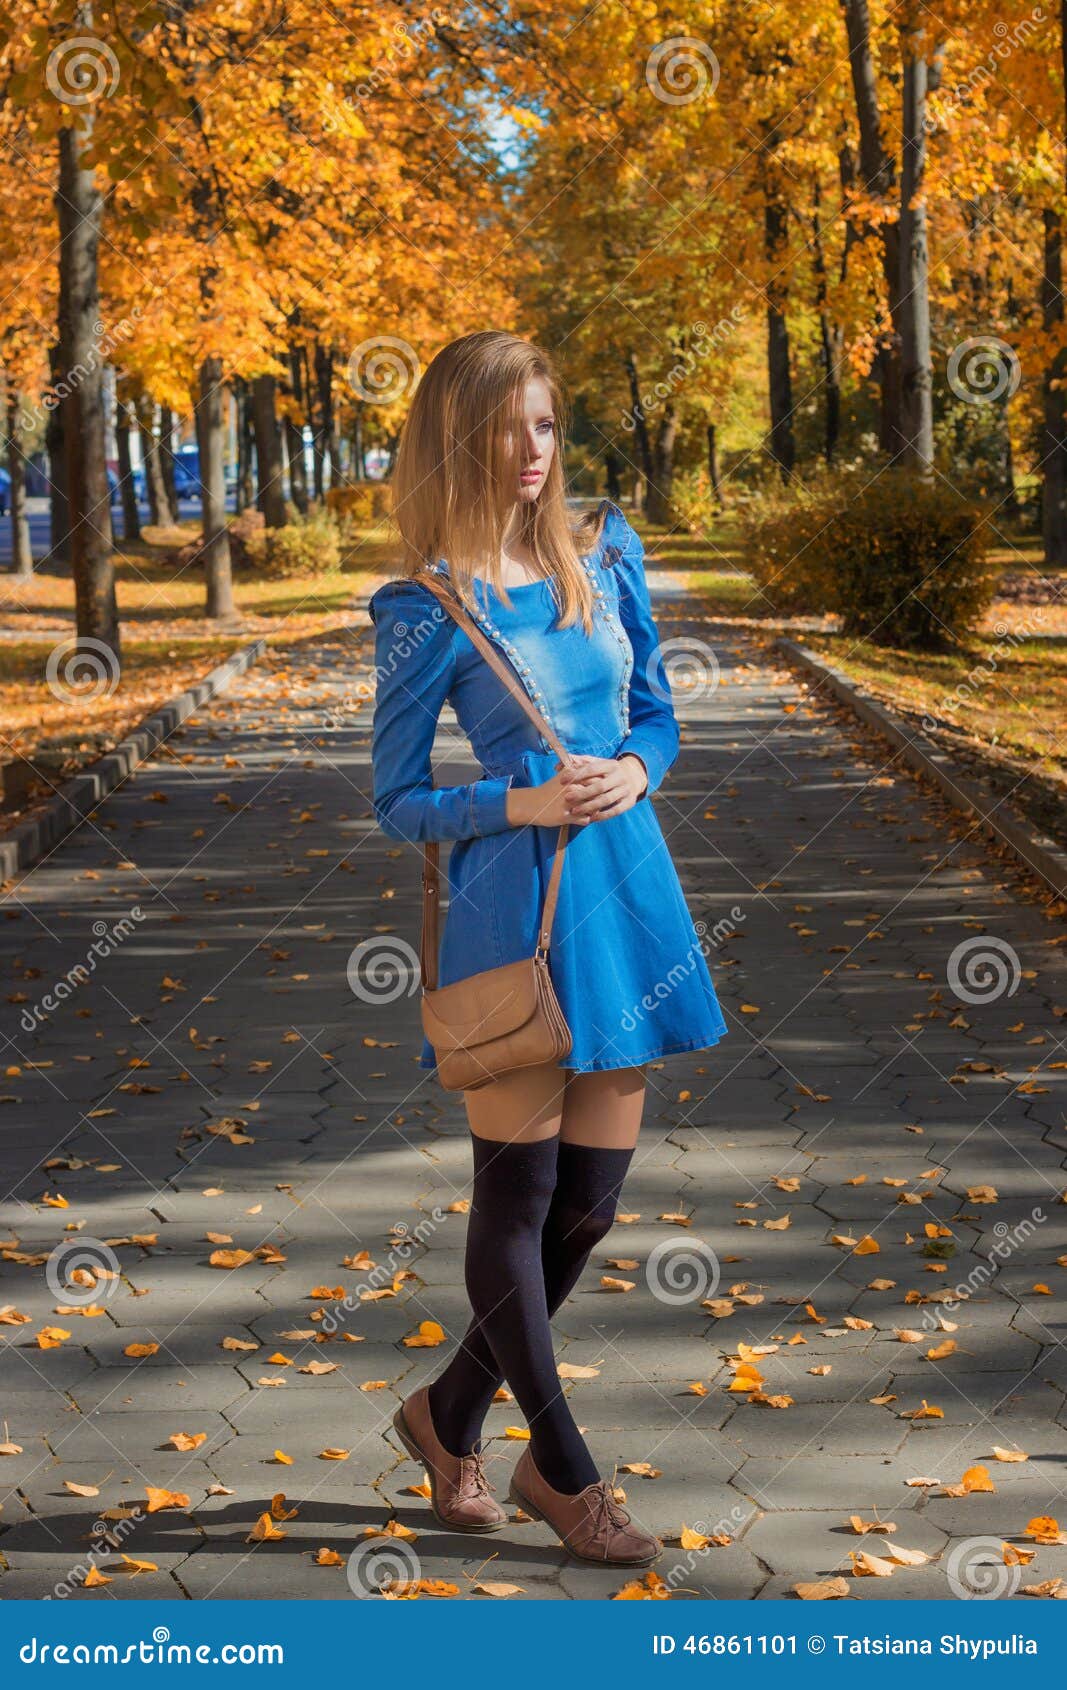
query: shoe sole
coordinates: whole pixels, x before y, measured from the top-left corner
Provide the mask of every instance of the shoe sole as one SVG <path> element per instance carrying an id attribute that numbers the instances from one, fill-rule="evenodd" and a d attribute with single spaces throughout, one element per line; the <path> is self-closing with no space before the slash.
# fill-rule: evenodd
<path id="1" fill-rule="evenodd" d="M 506 1518 L 485 1524 L 468 1524 L 449 1519 L 440 1513 L 437 1505 L 435 1480 L 433 1467 L 412 1437 L 403 1419 L 402 1409 L 398 1409 L 392 1420 L 393 1429 L 409 1455 L 425 1468 L 431 1492 L 430 1503 L 431 1511 L 439 1523 L 447 1529 L 475 1535 L 490 1533 L 501 1529 L 507 1522 Z"/>
<path id="2" fill-rule="evenodd" d="M 517 1506 L 532 1519 L 543 1522 L 555 1531 L 562 1545 L 573 1558 L 586 1564 L 601 1567 L 634 1568 L 650 1566 L 663 1554 L 662 1546 L 653 1553 L 641 1559 L 620 1559 L 586 1556 L 570 1546 L 544 1514 L 535 1507 L 512 1482 L 509 1491 L 508 1500 Z"/>

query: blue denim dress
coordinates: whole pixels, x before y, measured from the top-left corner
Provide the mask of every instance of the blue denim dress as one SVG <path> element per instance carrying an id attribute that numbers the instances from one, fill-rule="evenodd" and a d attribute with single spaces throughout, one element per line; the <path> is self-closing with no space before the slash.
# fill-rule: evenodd
<path id="1" fill-rule="evenodd" d="M 582 561 L 594 588 L 594 633 L 588 637 L 580 622 L 560 629 L 554 582 L 540 581 L 510 588 L 511 607 L 485 581 L 474 582 L 478 624 L 514 667 L 524 687 L 568 750 L 605 757 L 639 756 L 648 774 L 648 794 L 618 817 L 571 827 L 549 955 L 551 977 L 574 1040 L 560 1067 L 576 1072 L 626 1068 L 672 1053 L 713 1047 L 727 1031 L 697 934 L 651 798 L 678 754 L 679 733 L 650 604 L 640 540 L 617 507 L 609 504 L 600 539 Z M 453 841 L 448 867 L 449 903 L 438 961 L 440 985 L 532 955 L 558 834 L 555 826 L 508 826 L 505 806 L 508 787 L 540 784 L 557 772 L 557 757 L 463 631 L 424 586 L 403 578 L 379 587 L 368 604 L 376 632 L 376 694 L 372 747 L 375 817 L 388 837 L 410 842 Z M 470 784 L 434 788 L 431 758 L 438 718 L 448 702 L 485 773 Z M 434 1049 L 424 1037 L 419 1066 L 434 1069 Z"/>

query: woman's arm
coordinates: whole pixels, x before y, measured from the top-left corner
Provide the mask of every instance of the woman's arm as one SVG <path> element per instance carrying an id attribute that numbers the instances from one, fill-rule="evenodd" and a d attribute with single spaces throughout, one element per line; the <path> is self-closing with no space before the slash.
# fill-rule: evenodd
<path id="1" fill-rule="evenodd" d="M 387 836 L 409 842 L 458 840 L 499 832 L 511 827 L 506 811 L 506 795 L 512 778 L 485 778 L 460 786 L 434 788 L 431 755 L 439 716 L 451 690 L 455 671 L 454 623 L 428 590 L 411 581 L 401 580 L 387 583 L 373 594 L 368 608 L 375 627 L 376 691 L 372 743 L 375 818 Z"/>
<path id="2" fill-rule="evenodd" d="M 660 635 L 653 617 L 644 567 L 643 543 L 617 507 L 611 505 L 605 527 L 605 544 L 614 550 L 618 560 L 614 566 L 620 594 L 620 618 L 633 647 L 634 661 L 629 690 L 629 732 L 615 754 L 616 758 L 633 757 L 639 759 L 648 775 L 644 796 L 655 792 L 678 755 L 680 736 L 669 683 L 662 660 Z"/>

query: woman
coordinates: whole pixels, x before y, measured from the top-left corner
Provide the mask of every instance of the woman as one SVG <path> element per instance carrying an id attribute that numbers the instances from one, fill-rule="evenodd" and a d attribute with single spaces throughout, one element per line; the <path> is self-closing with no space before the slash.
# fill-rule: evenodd
<path id="1" fill-rule="evenodd" d="M 678 753 L 679 736 L 645 581 L 640 540 L 614 505 L 575 526 L 564 501 L 562 396 L 549 359 L 513 334 L 492 331 L 465 336 L 440 352 L 422 377 L 400 440 L 393 488 L 407 575 L 378 589 L 369 603 L 376 630 L 377 689 L 373 738 L 375 815 L 388 836 L 412 842 L 451 840 L 449 911 L 438 966 L 441 985 L 532 955 L 560 825 L 571 824 L 550 950 L 551 978 L 574 1039 L 563 1064 L 523 1067 L 464 1095 L 473 1143 L 474 1175 L 464 1274 L 474 1317 L 458 1351 L 437 1379 L 405 1399 L 393 1423 L 404 1445 L 428 1470 L 434 1515 L 454 1530 L 493 1531 L 507 1520 L 485 1478 L 479 1438 L 486 1410 L 506 1378 L 531 1433 L 511 1480 L 510 1500 L 552 1526 L 572 1555 L 602 1565 L 647 1566 L 663 1547 L 622 1509 L 599 1474 L 560 1389 L 549 1322 L 610 1227 L 641 1123 L 647 1061 L 714 1045 L 727 1030 L 651 799 Z M 465 632 L 413 576 L 429 566 L 505 655 L 574 761 L 563 766 Z M 485 773 L 471 784 L 433 788 L 431 757 L 438 716 L 450 702 Z M 435 1067 L 433 1047 L 424 1039 L 419 1065 Z"/>

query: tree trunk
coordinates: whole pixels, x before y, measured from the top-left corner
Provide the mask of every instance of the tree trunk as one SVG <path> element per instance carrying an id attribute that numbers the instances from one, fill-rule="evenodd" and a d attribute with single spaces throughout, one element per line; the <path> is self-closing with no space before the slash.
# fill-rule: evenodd
<path id="1" fill-rule="evenodd" d="M 207 617 L 217 619 L 231 619 L 236 613 L 232 585 L 231 556 L 225 506 L 224 443 L 221 360 L 208 356 L 200 366 L 195 416 L 202 490 L 202 553 L 205 575 Z"/>
<path id="2" fill-rule="evenodd" d="M 713 498 L 720 509 L 724 508 L 725 504 L 721 488 L 716 425 L 710 422 L 707 426 L 707 457 L 709 477 Z"/>
<path id="3" fill-rule="evenodd" d="M 141 395 L 136 404 L 136 414 L 140 432 L 150 524 L 154 525 L 173 526 L 176 520 L 176 513 L 171 510 L 161 464 L 159 442 L 155 429 L 156 405 L 148 395 Z"/>
<path id="4" fill-rule="evenodd" d="M 825 390 L 824 421 L 824 453 L 828 464 L 833 463 L 839 439 L 841 402 L 840 371 L 844 339 L 842 330 L 834 321 L 829 311 L 827 274 L 822 237 L 820 184 L 817 176 L 814 185 L 812 222 L 813 228 L 812 251 Z"/>
<path id="5" fill-rule="evenodd" d="M 285 425 L 289 464 L 289 475 L 291 494 L 294 503 L 302 515 L 307 513 L 309 501 L 302 422 L 286 414 Z M 301 346 L 292 345 L 289 352 L 290 383 L 293 400 L 299 416 L 302 420 L 306 406 L 304 387 L 304 369 Z"/>
<path id="6" fill-rule="evenodd" d="M 328 468 L 330 486 L 336 486 L 339 481 L 338 449 L 332 390 L 333 368 L 333 350 L 317 342 L 315 352 L 316 379 L 324 466 L 324 470 Z"/>
<path id="7" fill-rule="evenodd" d="M 26 502 L 25 460 L 20 415 L 20 397 L 9 382 L 7 414 L 8 456 L 10 483 L 10 515 L 13 571 L 16 578 L 25 579 L 33 576 L 33 560 Z"/>
<path id="8" fill-rule="evenodd" d="M 179 516 L 179 506 L 175 480 L 174 457 L 174 440 L 175 424 L 174 413 L 169 407 L 161 406 L 159 413 L 159 461 L 162 480 L 166 495 L 166 503 L 176 524 Z"/>
<path id="9" fill-rule="evenodd" d="M 606 496 L 618 505 L 621 496 L 621 482 L 619 472 L 619 458 L 613 446 L 609 445 L 606 449 L 605 456 L 606 490 Z"/>
<path id="10" fill-rule="evenodd" d="M 367 479 L 363 426 L 364 420 L 363 416 L 364 402 L 357 399 L 353 407 L 353 417 L 351 433 L 352 465 L 352 479 L 358 481 Z"/>
<path id="11" fill-rule="evenodd" d="M 120 397 L 116 401 L 116 420 L 115 424 L 119 471 L 120 492 L 123 515 L 123 536 L 126 541 L 137 541 L 142 537 L 136 491 L 134 484 L 130 438 L 131 425 L 128 400 Z"/>
<path id="12" fill-rule="evenodd" d="M 656 439 L 653 477 L 649 486 L 646 513 L 650 521 L 662 525 L 670 524 L 672 518 L 671 495 L 673 483 L 675 448 L 678 430 L 677 407 L 672 399 L 665 403 Z"/>
<path id="13" fill-rule="evenodd" d="M 306 348 L 301 348 L 301 354 L 306 412 L 306 423 L 312 439 L 313 484 L 314 498 L 318 503 L 324 499 L 325 474 L 325 457 L 316 404 L 315 386 L 311 379 L 309 354 Z"/>
<path id="14" fill-rule="evenodd" d="M 635 477 L 633 505 L 635 510 L 643 510 L 646 506 L 654 471 L 651 444 L 643 406 L 641 401 L 639 376 L 634 354 L 630 352 L 626 355 L 625 366 L 629 381 L 631 400 L 631 413 L 634 423 L 634 436 L 636 447 L 636 461 L 633 465 Z"/>
<path id="15" fill-rule="evenodd" d="M 102 204 L 92 171 L 82 164 L 83 152 L 92 145 L 92 106 L 80 111 L 79 127 L 59 130 L 59 170 L 57 200 L 60 236 L 59 266 L 65 278 L 59 333 L 65 387 L 63 424 L 71 530 L 71 563 L 75 589 L 76 628 L 79 639 L 106 646 L 117 671 L 121 646 L 113 563 L 102 370 L 93 330 L 99 319 L 98 252 Z M 76 21 L 82 33 L 92 32 L 92 8 L 87 3 L 76 8 Z"/>
<path id="16" fill-rule="evenodd" d="M 282 477 L 281 439 L 277 421 L 275 397 L 276 382 L 273 375 L 262 374 L 254 378 L 252 385 L 254 426 L 257 464 L 257 506 L 262 511 L 267 528 L 283 528 L 288 521 Z"/>
<path id="17" fill-rule="evenodd" d="M 52 403 L 47 410 L 45 441 L 48 463 L 50 527 L 49 558 L 57 561 L 70 562 L 70 515 L 67 491 L 67 472 L 64 442 L 63 409 L 60 403 Z M 59 343 L 49 347 L 50 383 L 53 392 L 59 388 L 62 364 Z M 65 283 L 64 270 L 60 266 L 60 311 L 62 315 Z"/>
<path id="18" fill-rule="evenodd" d="M 234 392 L 237 409 L 237 452 L 238 456 L 235 499 L 236 509 L 239 513 L 253 504 L 254 497 L 252 467 L 253 453 L 253 438 L 251 414 L 251 402 L 248 384 L 243 378 L 234 378 Z"/>
<path id="19" fill-rule="evenodd" d="M 902 463 L 928 475 L 933 469 L 932 373 L 926 204 L 923 197 L 926 151 L 926 116 L 927 60 L 922 52 L 921 29 L 902 34 L 903 66 L 901 202 L 900 211 L 900 291 Z"/>
<path id="20" fill-rule="evenodd" d="M 1067 567 L 1067 392 L 1063 386 L 1067 371 L 1067 354 L 1062 345 L 1046 367 L 1043 385 L 1043 427 L 1040 457 L 1043 465 L 1043 534 L 1046 564 L 1055 567 Z M 1046 210 L 1043 215 L 1044 245 L 1042 292 L 1043 323 L 1046 331 L 1055 333 L 1063 323 L 1063 238 L 1061 218 L 1056 211 Z"/>
<path id="21" fill-rule="evenodd" d="M 867 194 L 888 204 L 895 185 L 896 175 L 894 162 L 883 141 L 875 70 L 870 42 L 871 31 L 868 0 L 841 0 L 847 31 L 850 66 L 860 138 L 860 169 Z M 880 444 L 885 451 L 895 456 L 901 447 L 900 342 L 899 338 L 900 286 L 899 233 L 895 222 L 884 218 L 877 233 L 881 243 L 882 266 L 891 328 L 884 340 L 876 363 L 881 387 Z"/>
<path id="22" fill-rule="evenodd" d="M 785 310 L 786 297 L 782 274 L 782 263 L 786 241 L 787 219 L 786 207 L 773 186 L 764 181 L 764 215 L 765 255 L 768 265 L 767 298 L 767 353 L 771 425 L 768 441 L 769 450 L 784 479 L 790 478 L 795 465 L 789 331 Z"/>

